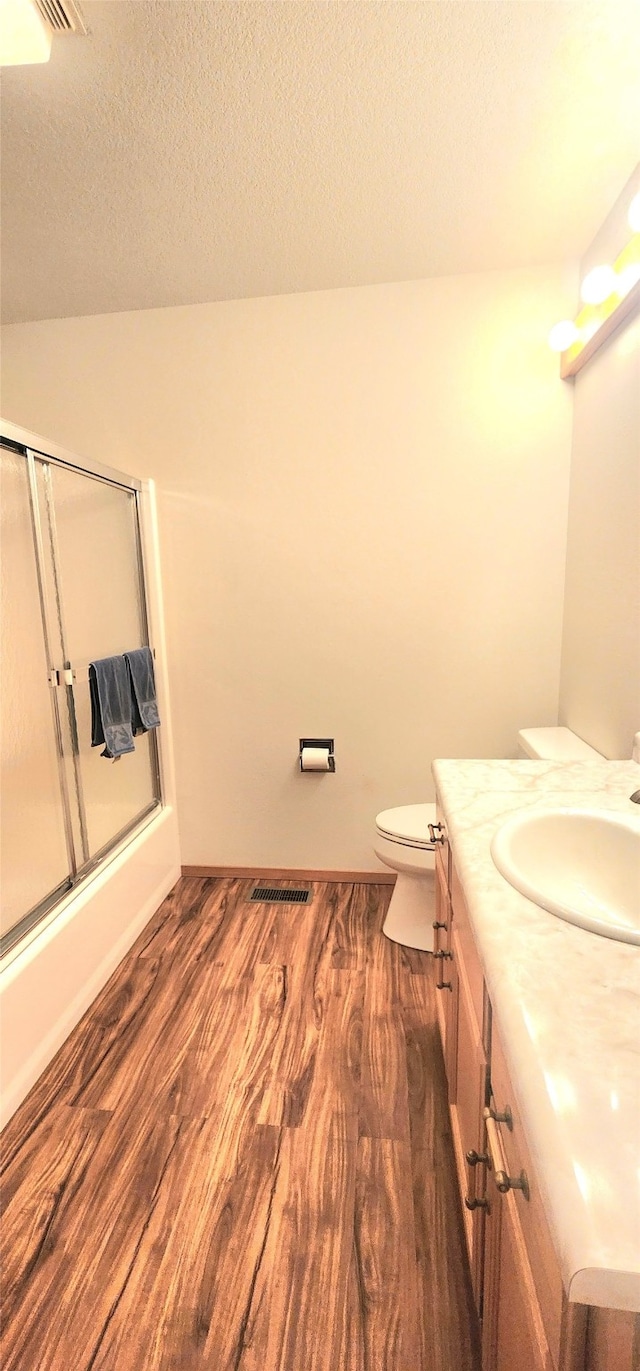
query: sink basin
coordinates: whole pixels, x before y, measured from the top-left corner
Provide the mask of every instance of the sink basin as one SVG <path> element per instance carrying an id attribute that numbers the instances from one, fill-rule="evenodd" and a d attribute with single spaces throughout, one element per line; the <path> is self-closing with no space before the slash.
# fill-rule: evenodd
<path id="1" fill-rule="evenodd" d="M 498 870 L 516 890 L 552 914 L 588 930 L 617 940 L 640 945 L 640 819 L 605 811 L 564 808 L 519 810 L 496 831 L 491 846 L 491 855 Z"/>

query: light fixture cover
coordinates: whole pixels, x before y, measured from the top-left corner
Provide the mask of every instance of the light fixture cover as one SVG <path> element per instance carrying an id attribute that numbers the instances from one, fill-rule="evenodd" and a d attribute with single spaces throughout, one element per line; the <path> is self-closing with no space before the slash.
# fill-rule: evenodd
<path id="1" fill-rule="evenodd" d="M 603 303 L 615 290 L 617 278 L 613 267 L 608 264 L 603 264 L 592 269 L 583 280 L 580 292 L 582 300 L 587 304 L 595 305 Z"/>
<path id="2" fill-rule="evenodd" d="M 578 330 L 574 322 L 570 320 L 563 320 L 555 325 L 551 330 L 548 337 L 549 346 L 556 352 L 563 352 L 571 346 L 578 339 Z"/>
<path id="3" fill-rule="evenodd" d="M 616 289 L 620 297 L 624 297 L 630 292 L 640 279 L 640 262 L 632 262 L 624 268 L 618 275 L 617 285 Z"/>
<path id="4" fill-rule="evenodd" d="M 52 41 L 52 32 L 41 16 L 32 0 L 0 0 L 0 66 L 43 63 L 49 60 Z"/>

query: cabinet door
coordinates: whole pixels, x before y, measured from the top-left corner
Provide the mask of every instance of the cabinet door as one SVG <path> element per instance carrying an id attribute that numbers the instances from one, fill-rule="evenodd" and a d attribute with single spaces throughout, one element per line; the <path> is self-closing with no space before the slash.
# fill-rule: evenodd
<path id="1" fill-rule="evenodd" d="M 491 1059 L 492 1104 L 497 1115 L 510 1115 L 510 1125 L 500 1122 L 496 1129 L 502 1153 L 505 1169 L 510 1176 L 516 1178 L 525 1173 L 528 1179 L 527 1197 L 518 1189 L 513 1196 L 519 1223 L 526 1249 L 536 1297 L 546 1336 L 554 1361 L 560 1362 L 564 1296 L 559 1265 L 545 1212 L 539 1183 L 509 1072 L 497 1024 L 494 1020 Z M 490 1191 L 495 1188 L 491 1178 L 488 1183 Z"/>
<path id="2" fill-rule="evenodd" d="M 491 1051 L 491 1119 L 485 1131 L 485 1149 L 492 1157 L 492 1167 L 487 1178 L 489 1209 L 486 1220 L 483 1343 L 483 1371 L 556 1371 L 561 1352 L 562 1288 L 559 1267 L 553 1251 L 533 1168 L 494 1018 Z M 494 1177 L 499 1171 L 510 1177 L 513 1188 L 504 1193 L 498 1191 Z M 526 1177 L 525 1187 L 518 1185 Z"/>
<path id="3" fill-rule="evenodd" d="M 451 1105 L 452 1129 L 460 1190 L 464 1204 L 463 1211 L 473 1290 L 477 1309 L 480 1314 L 483 1270 L 484 1216 L 486 1169 L 483 1164 L 471 1165 L 467 1162 L 467 1153 L 482 1154 L 482 1112 L 485 1101 L 487 1065 L 480 1026 L 477 1021 L 471 996 L 465 963 L 461 960 L 457 932 L 454 924 L 452 944 L 453 960 L 450 964 L 454 987 L 454 998 L 457 1010 L 456 1067 L 456 1093 Z"/>
<path id="4" fill-rule="evenodd" d="M 451 963 L 448 957 L 440 957 L 441 953 L 451 951 L 451 909 L 444 863 L 440 859 L 439 850 L 436 854 L 435 889 L 435 918 L 434 961 L 437 1014 L 447 1078 L 449 1100 L 455 1097 L 455 1033 L 456 1021 L 452 978 L 450 974 Z"/>
<path id="5" fill-rule="evenodd" d="M 486 1220 L 484 1303 L 482 1340 L 483 1344 L 482 1361 L 483 1371 L 537 1371 L 556 1371 L 544 1330 L 513 1192 L 502 1195 L 489 1183 L 489 1209 Z"/>

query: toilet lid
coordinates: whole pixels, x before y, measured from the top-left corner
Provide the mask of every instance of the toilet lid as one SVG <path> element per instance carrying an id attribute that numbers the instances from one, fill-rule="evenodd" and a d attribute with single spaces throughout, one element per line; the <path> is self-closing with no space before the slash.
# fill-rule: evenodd
<path id="1" fill-rule="evenodd" d="M 429 837 L 428 824 L 436 822 L 436 806 L 432 804 L 418 804 L 384 810 L 376 816 L 376 827 L 382 835 L 417 847 L 432 848 L 434 845 Z"/>

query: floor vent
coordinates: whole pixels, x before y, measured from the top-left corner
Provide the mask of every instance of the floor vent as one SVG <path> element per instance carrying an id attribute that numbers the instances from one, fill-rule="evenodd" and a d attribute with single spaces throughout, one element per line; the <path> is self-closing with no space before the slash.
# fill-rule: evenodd
<path id="1" fill-rule="evenodd" d="M 262 902 L 287 903 L 302 905 L 308 903 L 312 892 L 307 889 L 287 889 L 275 887 L 265 887 L 255 886 L 249 898 L 249 902 Z"/>

